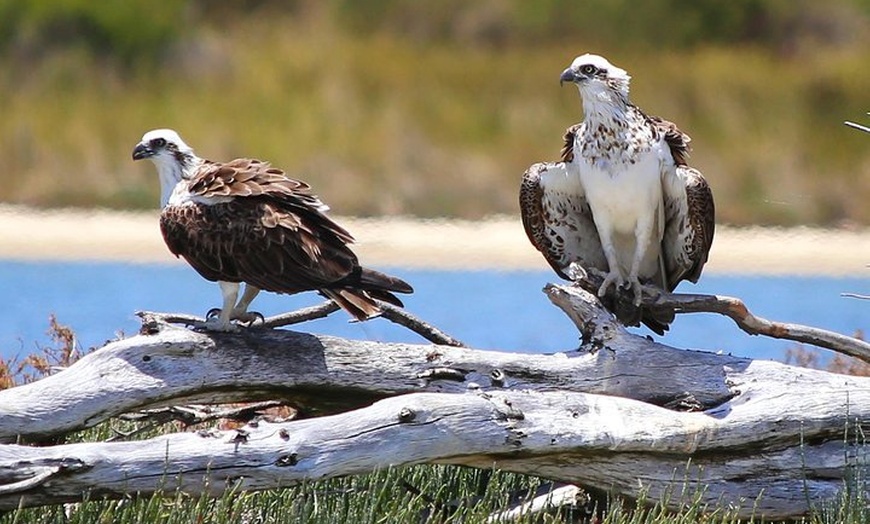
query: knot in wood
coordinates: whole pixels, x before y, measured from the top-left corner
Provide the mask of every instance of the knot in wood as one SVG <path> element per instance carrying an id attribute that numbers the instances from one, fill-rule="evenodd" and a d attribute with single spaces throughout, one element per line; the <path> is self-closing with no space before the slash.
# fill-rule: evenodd
<path id="1" fill-rule="evenodd" d="M 416 412 L 412 409 L 407 407 L 403 407 L 400 411 L 398 415 L 398 419 L 400 423 L 408 423 L 413 421 L 416 417 Z"/>
<path id="2" fill-rule="evenodd" d="M 62 458 L 57 465 L 58 472 L 74 472 L 87 470 L 92 468 L 93 465 L 86 463 L 84 460 L 76 458 Z"/>
<path id="3" fill-rule="evenodd" d="M 523 445 L 523 440 L 528 436 L 525 432 L 518 430 L 511 430 L 508 435 L 505 439 L 506 443 L 513 446 L 518 447 Z"/>
<path id="4" fill-rule="evenodd" d="M 142 323 L 139 330 L 139 334 L 144 336 L 153 335 L 160 333 L 161 329 L 161 323 L 153 317 L 146 317 L 142 316 Z"/>
<path id="5" fill-rule="evenodd" d="M 503 398 L 501 402 L 493 402 L 497 411 L 497 418 L 500 420 L 524 420 L 525 416 L 521 410 L 513 406 L 512 401 Z"/>
<path id="6" fill-rule="evenodd" d="M 276 466 L 281 467 L 285 467 L 294 466 L 298 464 L 298 457 L 295 452 L 279 457 L 275 464 Z"/>

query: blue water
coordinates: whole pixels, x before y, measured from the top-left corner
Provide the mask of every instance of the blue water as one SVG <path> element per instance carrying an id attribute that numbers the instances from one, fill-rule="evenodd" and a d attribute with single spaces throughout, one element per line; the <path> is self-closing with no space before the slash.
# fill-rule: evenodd
<path id="1" fill-rule="evenodd" d="M 55 314 L 59 322 L 73 328 L 83 349 L 100 345 L 120 332 L 133 335 L 139 328 L 135 310 L 173 311 L 202 315 L 209 309 L 220 305 L 218 285 L 203 281 L 192 269 L 181 265 L 140 265 L 116 263 L 32 263 L 0 261 L 0 287 L 3 299 L 0 326 L 0 357 L 24 356 L 52 343 L 47 333 L 49 314 Z M 551 352 L 576 348 L 578 340 L 576 329 L 563 313 L 550 303 L 541 290 L 545 284 L 556 280 L 551 271 L 440 271 L 393 269 L 388 270 L 413 284 L 417 292 L 405 299 L 407 309 L 474 347 L 522 352 Z M 870 328 L 870 309 L 866 301 L 840 297 L 840 292 L 870 292 L 870 280 L 857 278 L 732 276 L 706 275 L 699 285 L 684 284 L 680 291 L 728 295 L 742 298 L 755 314 L 773 320 L 807 324 L 849 334 Z M 782 360 L 786 349 L 794 343 L 745 335 L 729 320 L 716 314 L 679 315 L 663 342 L 674 346 L 728 352 L 741 356 Z M 295 329 L 361 339 L 385 341 L 421 341 L 417 336 L 380 318 L 366 323 L 347 323 L 348 317 L 340 311 L 325 319 L 310 322 Z M 264 293 L 254 303 L 254 309 L 268 316 L 322 301 L 314 292 L 291 296 Z"/>

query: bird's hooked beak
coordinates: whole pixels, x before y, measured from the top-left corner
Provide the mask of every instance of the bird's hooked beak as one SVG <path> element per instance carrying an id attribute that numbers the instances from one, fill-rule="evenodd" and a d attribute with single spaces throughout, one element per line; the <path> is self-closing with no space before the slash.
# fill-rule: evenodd
<path id="1" fill-rule="evenodd" d="M 578 82 L 581 78 L 573 68 L 569 67 L 562 72 L 560 78 L 560 87 L 566 82 L 574 83 Z"/>
<path id="2" fill-rule="evenodd" d="M 155 154 L 155 150 L 151 149 L 148 143 L 141 142 L 136 145 L 132 153 L 133 160 L 139 160 L 151 157 Z"/>

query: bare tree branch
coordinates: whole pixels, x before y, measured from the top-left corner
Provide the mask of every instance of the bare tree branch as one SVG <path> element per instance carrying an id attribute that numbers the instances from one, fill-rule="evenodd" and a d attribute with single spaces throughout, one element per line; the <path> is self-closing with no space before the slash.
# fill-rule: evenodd
<path id="1" fill-rule="evenodd" d="M 423 321 L 405 310 L 379 300 L 378 306 L 382 309 L 382 316 L 386 319 L 403 326 L 413 331 L 421 336 L 425 339 L 435 344 L 457 347 L 467 347 L 463 342 L 447 334 L 436 327 Z"/>
<path id="2" fill-rule="evenodd" d="M 326 300 L 321 304 L 278 315 L 272 316 L 265 319 L 262 326 L 268 328 L 274 328 L 283 327 L 300 323 L 325 317 L 340 310 L 340 306 L 332 300 Z"/>
<path id="3" fill-rule="evenodd" d="M 396 307 L 383 301 L 377 301 L 381 309 L 383 318 L 411 330 L 432 343 L 457 347 L 466 347 L 464 343 L 401 308 Z M 321 304 L 266 318 L 260 323 L 253 324 L 252 328 L 279 328 L 325 317 L 341 309 L 333 300 L 326 300 Z M 149 318 L 159 321 L 194 326 L 202 325 L 205 321 L 197 316 L 175 313 L 168 313 L 146 312 L 141 311 L 136 314 L 142 318 Z"/>
<path id="4" fill-rule="evenodd" d="M 754 315 L 740 299 L 725 296 L 713 295 L 666 293 L 651 287 L 644 286 L 643 293 L 642 308 L 668 315 L 687 313 L 717 313 L 732 319 L 739 328 L 750 335 L 763 335 L 773 338 L 789 340 L 809 344 L 834 351 L 870 363 L 870 343 L 859 339 L 827 330 L 791 323 L 772 321 Z M 575 288 L 590 293 L 583 300 L 597 300 L 595 294 L 601 282 L 599 274 L 590 273 L 586 279 L 575 281 Z M 592 324 L 600 323 L 603 319 L 596 319 Z"/>

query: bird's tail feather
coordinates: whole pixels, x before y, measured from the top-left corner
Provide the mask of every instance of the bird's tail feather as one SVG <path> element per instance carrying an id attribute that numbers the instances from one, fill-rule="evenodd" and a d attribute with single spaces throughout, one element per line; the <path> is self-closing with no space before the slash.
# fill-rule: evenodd
<path id="1" fill-rule="evenodd" d="M 659 310 L 654 311 L 648 308 L 635 306 L 633 302 L 633 297 L 626 294 L 615 297 L 610 294 L 601 301 L 603 305 L 616 316 L 621 323 L 627 326 L 636 326 L 642 323 L 659 335 L 663 335 L 668 330 L 670 325 L 675 320 L 675 315 L 673 311 L 668 312 Z"/>
<path id="2" fill-rule="evenodd" d="M 321 293 L 334 301 L 343 309 L 358 321 L 364 321 L 374 317 L 378 316 L 382 313 L 381 309 L 375 301 L 365 291 L 350 289 L 321 289 Z"/>
<path id="3" fill-rule="evenodd" d="M 391 291 L 401 293 L 413 293 L 413 289 L 411 285 L 398 277 L 394 277 L 378 271 L 366 268 L 360 268 L 357 285 L 361 288 L 371 291 Z"/>
<path id="4" fill-rule="evenodd" d="M 333 300 L 356 319 L 362 321 L 380 315 L 382 311 L 376 301 L 379 300 L 400 307 L 404 307 L 402 301 L 392 293 L 413 293 L 413 287 L 403 280 L 377 271 L 365 268 L 361 268 L 344 279 L 335 287 L 320 290 L 323 294 Z"/>
<path id="5" fill-rule="evenodd" d="M 650 311 L 643 311 L 641 322 L 654 332 L 661 336 L 663 336 L 670 326 L 670 323 L 673 322 L 675 315 L 652 315 Z"/>

